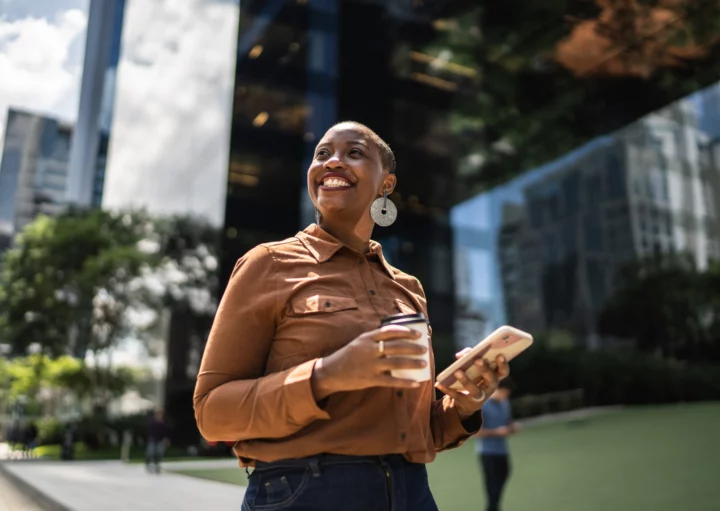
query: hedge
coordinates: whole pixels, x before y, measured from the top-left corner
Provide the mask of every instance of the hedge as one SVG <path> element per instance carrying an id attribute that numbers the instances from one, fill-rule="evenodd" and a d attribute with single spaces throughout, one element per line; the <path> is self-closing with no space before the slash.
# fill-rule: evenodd
<path id="1" fill-rule="evenodd" d="M 551 350 L 541 346 L 535 346 L 511 362 L 511 377 L 515 384 L 515 396 L 544 394 L 583 388 L 585 406 L 632 405 L 670 403 L 674 402 L 720 400 L 720 365 L 698 365 L 669 360 L 635 352 L 594 350 L 590 351 L 572 349 L 562 350 Z"/>

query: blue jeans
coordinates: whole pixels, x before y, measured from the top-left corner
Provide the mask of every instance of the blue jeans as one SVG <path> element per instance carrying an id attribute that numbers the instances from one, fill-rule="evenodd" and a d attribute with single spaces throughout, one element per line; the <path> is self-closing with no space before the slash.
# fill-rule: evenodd
<path id="1" fill-rule="evenodd" d="M 158 467 L 164 455 L 165 445 L 163 441 L 159 441 L 153 440 L 148 439 L 146 449 L 146 465 L 154 464 Z"/>
<path id="2" fill-rule="evenodd" d="M 345 456 L 328 454 L 299 459 L 284 460 L 270 463 L 259 462 L 249 478 L 249 483 L 241 511 L 382 511 L 438 511 L 429 487 L 425 464 L 410 463 L 399 455 L 381 456 Z"/>

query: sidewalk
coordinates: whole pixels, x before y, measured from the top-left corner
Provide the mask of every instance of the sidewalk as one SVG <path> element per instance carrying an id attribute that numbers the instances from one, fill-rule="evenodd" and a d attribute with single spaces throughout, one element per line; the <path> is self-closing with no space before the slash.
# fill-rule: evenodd
<path id="1" fill-rule="evenodd" d="M 43 511 L 39 505 L 34 502 L 19 489 L 14 486 L 12 482 L 8 479 L 0 472 L 0 510 L 5 511 Z"/>
<path id="2" fill-rule="evenodd" d="M 216 511 L 233 511 L 240 508 L 245 491 L 243 487 L 169 473 L 158 475 L 146 474 L 143 464 L 125 464 L 119 461 L 79 462 L 53 462 L 31 461 L 27 462 L 4 462 L 4 470 L 59 504 L 56 508 L 77 511 L 112 511 L 145 510 L 192 511 L 209 507 Z M 237 462 L 233 460 L 210 461 L 207 467 L 237 467 Z M 176 468 L 173 463 L 167 463 L 165 469 Z"/>

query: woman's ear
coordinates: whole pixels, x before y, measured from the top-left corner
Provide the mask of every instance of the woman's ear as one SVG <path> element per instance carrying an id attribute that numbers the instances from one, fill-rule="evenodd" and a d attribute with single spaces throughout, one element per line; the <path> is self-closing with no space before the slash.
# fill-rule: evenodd
<path id="1" fill-rule="evenodd" d="M 395 174 L 389 174 L 384 178 L 382 192 L 387 191 L 388 195 L 392 194 L 395 188 L 397 181 Z"/>

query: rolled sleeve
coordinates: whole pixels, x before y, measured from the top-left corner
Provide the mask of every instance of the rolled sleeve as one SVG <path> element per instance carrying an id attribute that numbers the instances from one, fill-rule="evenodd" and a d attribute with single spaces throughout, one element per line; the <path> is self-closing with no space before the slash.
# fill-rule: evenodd
<path id="1" fill-rule="evenodd" d="M 482 415 L 480 411 L 464 421 L 461 421 L 453 402 L 452 398 L 445 396 L 443 398 L 434 402 L 431 411 L 431 428 L 436 452 L 451 449 L 457 447 L 480 430 L 482 423 Z"/>
<path id="2" fill-rule="evenodd" d="M 266 247 L 260 246 L 247 253 L 236 265 L 214 320 L 202 360 L 194 395 L 195 416 L 201 434 L 209 441 L 239 441 L 263 438 L 281 438 L 295 433 L 315 420 L 328 419 L 329 415 L 319 407 L 312 393 L 311 378 L 316 359 L 290 369 L 264 376 L 266 360 L 273 340 L 279 315 L 279 302 L 276 272 L 274 272 L 272 255 Z M 278 420 L 279 415 L 287 420 Z"/>

